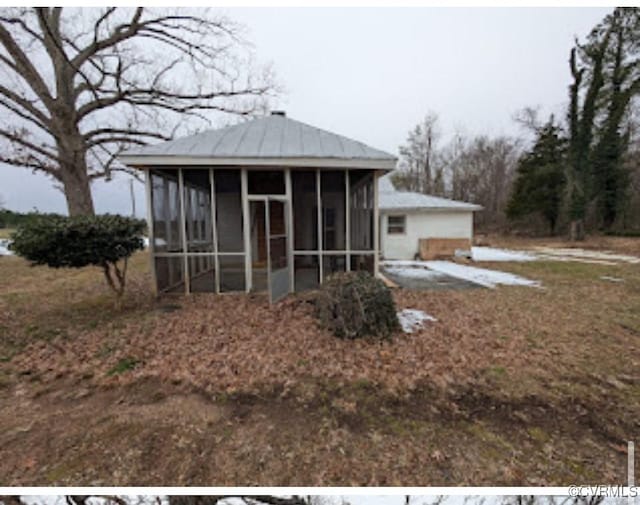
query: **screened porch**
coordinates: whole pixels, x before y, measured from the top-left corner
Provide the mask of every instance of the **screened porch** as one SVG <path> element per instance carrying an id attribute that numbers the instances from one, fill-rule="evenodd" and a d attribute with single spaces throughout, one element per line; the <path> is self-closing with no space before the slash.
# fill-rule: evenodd
<path id="1" fill-rule="evenodd" d="M 377 171 L 364 169 L 287 169 L 209 168 L 170 168 L 147 169 L 147 194 L 153 276 L 157 293 L 182 293 L 267 292 L 273 302 L 290 292 L 313 289 L 334 272 L 357 270 L 377 272 Z"/>

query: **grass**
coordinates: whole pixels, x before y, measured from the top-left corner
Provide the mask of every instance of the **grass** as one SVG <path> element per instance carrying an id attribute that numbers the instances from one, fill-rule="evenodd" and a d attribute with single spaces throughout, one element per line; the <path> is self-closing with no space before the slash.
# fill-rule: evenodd
<path id="1" fill-rule="evenodd" d="M 568 262 L 497 263 L 489 266 L 541 281 L 544 289 L 516 287 L 462 291 L 418 292 L 395 291 L 398 307 L 419 308 L 437 317 L 438 322 L 411 336 L 397 335 L 391 343 L 342 342 L 316 328 L 307 303 L 294 297 L 271 309 L 261 298 L 200 296 L 181 298 L 174 312 L 160 310 L 170 299 L 157 302 L 150 296 L 146 253 L 139 253 L 130 262 L 130 284 L 122 310 L 116 310 L 99 269 L 57 270 L 29 266 L 17 257 L 0 257 L 0 363 L 0 443 L 12 457 L 0 462 L 0 478 L 9 484 L 101 484 L 340 485 L 560 485 L 589 480 L 621 482 L 626 462 L 624 446 L 640 429 L 640 267 L 636 265 L 596 265 Z M 604 281 L 602 275 L 623 278 L 621 284 Z M 16 401 L 16 390 L 30 397 L 30 402 Z"/>
<path id="2" fill-rule="evenodd" d="M 0 228 L 0 239 L 3 239 L 11 237 L 10 236 L 15 230 L 11 228 Z"/>
<path id="3" fill-rule="evenodd" d="M 152 302 L 148 287 L 147 258 L 143 253 L 132 258 L 132 272 L 129 277 L 129 288 L 124 301 L 125 310 L 119 311 L 114 308 L 113 297 L 105 283 L 101 271 L 97 268 L 69 269 L 52 269 L 42 266 L 33 267 L 18 257 L 0 257 L 0 269 L 4 282 L 0 290 L 0 356 L 12 354 L 37 340 L 49 341 L 58 337 L 73 338 L 85 331 L 95 329 L 109 322 L 117 325 L 136 315 L 144 317 L 145 311 Z"/>
<path id="4" fill-rule="evenodd" d="M 126 357 L 121 359 L 120 359 L 114 367 L 108 371 L 107 375 L 111 376 L 124 373 L 132 370 L 141 362 L 137 358 L 131 357 Z"/>

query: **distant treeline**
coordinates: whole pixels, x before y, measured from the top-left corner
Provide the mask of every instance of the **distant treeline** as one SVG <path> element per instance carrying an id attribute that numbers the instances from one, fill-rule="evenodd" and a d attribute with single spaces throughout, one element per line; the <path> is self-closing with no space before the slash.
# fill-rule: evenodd
<path id="1" fill-rule="evenodd" d="M 517 121 L 534 134 L 533 144 L 523 138 L 457 135 L 446 145 L 439 144 L 440 129 L 437 116 L 431 113 L 409 133 L 406 143 L 400 147 L 400 169 L 392 178 L 396 187 L 480 204 L 484 209 L 475 215 L 479 230 L 568 235 L 573 239 L 581 239 L 586 232 L 626 235 L 640 234 L 640 8 L 617 8 L 599 23 L 584 40 L 575 44 L 569 55 L 569 94 L 565 109 L 559 117 L 539 118 L 535 107 L 518 112 Z"/>
<path id="2" fill-rule="evenodd" d="M 28 222 L 32 220 L 37 216 L 50 215 L 58 215 L 51 213 L 40 213 L 36 211 L 32 211 L 27 213 L 16 212 L 11 210 L 5 209 L 0 209 L 0 228 L 15 228 L 20 225 Z"/>

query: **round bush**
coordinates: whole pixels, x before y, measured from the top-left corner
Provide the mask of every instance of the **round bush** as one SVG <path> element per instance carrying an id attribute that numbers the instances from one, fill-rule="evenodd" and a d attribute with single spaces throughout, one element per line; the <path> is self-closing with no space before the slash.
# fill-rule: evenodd
<path id="1" fill-rule="evenodd" d="M 19 226 L 12 236 L 13 242 L 10 247 L 15 253 L 37 265 L 45 265 L 55 268 L 67 267 L 78 268 L 90 265 L 101 266 L 107 263 L 113 263 L 130 256 L 137 250 L 143 249 L 142 235 L 145 229 L 145 221 L 116 215 L 82 216 L 69 217 L 51 214 L 42 214 Z"/>
<path id="2" fill-rule="evenodd" d="M 19 225 L 16 231 L 12 236 L 13 242 L 9 247 L 18 255 L 28 260 L 34 265 L 46 265 L 53 268 L 80 268 L 92 265 L 102 268 L 104 276 L 109 286 L 117 296 L 116 307 L 120 306 L 126 283 L 127 261 L 132 254 L 144 247 L 142 236 L 145 230 L 145 222 L 134 218 L 106 214 L 98 216 L 79 216 L 69 217 L 58 215 L 38 215 L 26 222 Z M 120 259 L 123 264 L 119 266 Z"/>
<path id="3" fill-rule="evenodd" d="M 389 339 L 392 333 L 400 328 L 398 320 L 394 301 L 390 291 L 381 280 L 375 278 L 365 271 L 338 273 L 330 276 L 320 289 L 316 299 L 316 312 L 321 323 L 335 335 L 341 338 L 351 339 L 367 337 L 382 339 Z"/>

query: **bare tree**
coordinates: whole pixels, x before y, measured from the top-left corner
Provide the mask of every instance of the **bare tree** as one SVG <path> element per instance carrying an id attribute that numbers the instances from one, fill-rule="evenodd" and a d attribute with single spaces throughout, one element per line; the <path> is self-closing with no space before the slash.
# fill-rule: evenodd
<path id="1" fill-rule="evenodd" d="M 514 496 L 506 496 L 502 498 L 502 505 L 600 505 L 605 501 L 605 497 L 596 495 L 592 496 L 580 496 L 572 497 L 568 496 L 564 497 L 532 495 L 518 495 Z"/>
<path id="2" fill-rule="evenodd" d="M 246 505 L 312 505 L 336 503 L 336 496 L 311 496 L 239 495 L 183 496 L 161 496 L 157 495 L 139 496 L 98 495 L 82 496 L 72 495 L 59 498 L 55 501 L 73 505 L 216 505 L 235 505 L 239 503 Z M 522 495 L 498 497 L 494 496 L 488 496 L 466 495 L 463 501 L 464 505 L 601 505 L 606 499 L 601 496 L 558 497 L 552 496 Z M 388 505 L 418 503 L 420 498 L 423 505 L 442 505 L 448 496 L 424 497 L 396 495 L 388 497 Z M 40 501 L 36 498 L 25 499 L 19 496 L 0 496 L 0 505 L 37 505 Z M 607 500 L 612 505 L 616 504 L 611 500 Z M 346 503 L 343 499 L 341 503 Z"/>
<path id="3" fill-rule="evenodd" d="M 117 165 L 116 156 L 123 149 L 155 139 L 168 139 L 180 129 L 195 128 L 210 123 L 214 112 L 248 115 L 259 111 L 275 88 L 269 69 L 254 69 L 249 46 L 242 40 L 240 28 L 226 18 L 214 16 L 209 10 L 150 10 L 142 8 L 69 9 L 57 8 L 1 8 L 0 16 L 0 106 L 3 110 L 0 121 L 0 162 L 25 167 L 51 176 L 64 191 L 70 215 L 92 214 L 94 210 L 90 189 L 91 180 L 110 176 L 113 171 L 126 169 Z"/>
<path id="4" fill-rule="evenodd" d="M 494 138 L 483 136 L 467 139 L 457 135 L 444 150 L 445 168 L 450 187 L 448 193 L 453 199 L 480 204 L 485 208 L 478 216 L 477 221 L 480 226 L 498 228 L 505 224 L 505 210 L 508 200 L 520 151 L 519 140 L 501 136 Z"/>
<path id="5" fill-rule="evenodd" d="M 417 191 L 429 194 L 442 194 L 444 187 L 442 169 L 438 166 L 437 151 L 437 143 L 440 137 L 440 131 L 438 123 L 438 115 L 433 112 L 429 112 L 423 121 L 417 125 L 409 133 L 406 144 L 399 148 L 400 156 L 400 173 L 396 181 L 401 188 L 413 191 Z"/>
<path id="6" fill-rule="evenodd" d="M 222 496 L 169 496 L 169 505 L 216 505 L 221 502 L 230 498 L 236 498 L 241 500 L 247 505 L 310 505 L 310 500 L 304 497 L 296 496 L 281 497 L 269 495 L 253 496 L 220 495 Z"/>
<path id="7" fill-rule="evenodd" d="M 159 496 L 142 496 L 138 497 L 111 495 L 69 495 L 64 497 L 65 505 L 94 505 L 98 503 L 106 505 L 161 505 L 165 504 L 172 505 L 222 505 L 226 503 L 233 503 L 239 501 L 247 505 L 312 505 L 312 500 L 298 496 L 250 495 L 227 495 L 193 496 L 187 495 L 163 497 Z M 0 505 L 30 505 L 33 501 L 28 501 L 20 496 L 0 496 Z"/>
<path id="8" fill-rule="evenodd" d="M 460 132 L 454 134 L 452 138 L 441 147 L 437 145 L 440 135 L 437 116 L 433 113 L 428 113 L 424 121 L 411 130 L 406 144 L 400 147 L 401 158 L 399 168 L 392 176 L 392 182 L 397 190 L 416 191 L 481 205 L 485 208 L 478 215 L 477 222 L 481 227 L 498 229 L 504 227 L 506 220 L 505 212 L 514 178 L 517 161 L 521 151 L 521 139 L 502 136 L 492 137 L 484 135 L 469 137 Z M 522 121 L 532 125 L 537 123 L 535 109 L 527 109 L 521 113 Z"/>
<path id="9" fill-rule="evenodd" d="M 516 111 L 512 117 L 513 121 L 523 128 L 525 130 L 530 133 L 536 134 L 546 124 L 540 118 L 540 106 L 530 107 L 532 106 L 527 106 Z"/>

